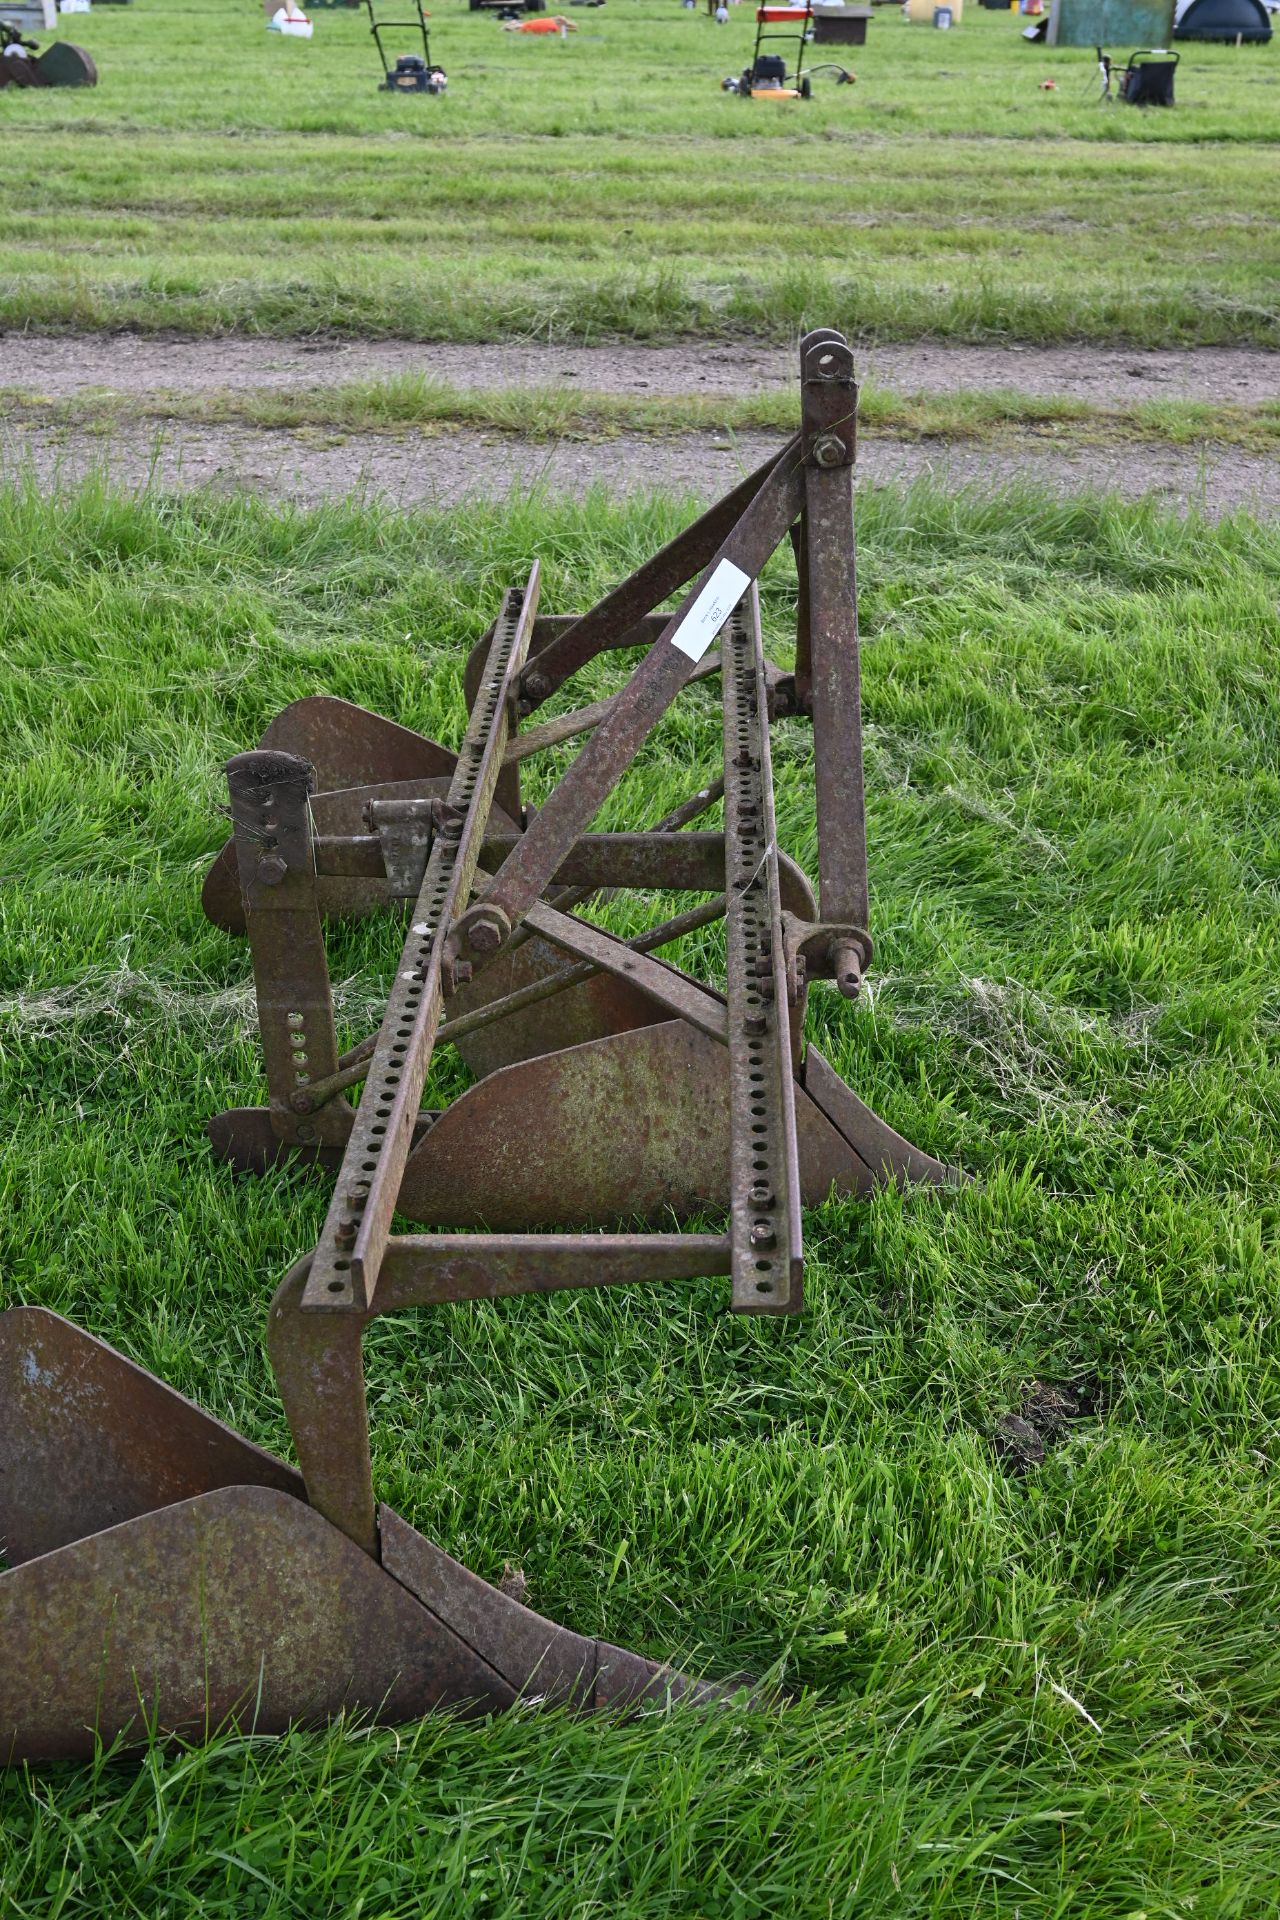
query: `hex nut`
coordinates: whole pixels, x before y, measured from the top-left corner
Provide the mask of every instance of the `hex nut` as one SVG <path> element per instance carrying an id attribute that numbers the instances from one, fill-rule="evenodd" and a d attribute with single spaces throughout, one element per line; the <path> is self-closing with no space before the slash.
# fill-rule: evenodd
<path id="1" fill-rule="evenodd" d="M 496 952 L 511 931 L 507 916 L 497 908 L 487 908 L 480 911 L 468 927 L 468 942 L 475 952 L 488 955 Z"/>

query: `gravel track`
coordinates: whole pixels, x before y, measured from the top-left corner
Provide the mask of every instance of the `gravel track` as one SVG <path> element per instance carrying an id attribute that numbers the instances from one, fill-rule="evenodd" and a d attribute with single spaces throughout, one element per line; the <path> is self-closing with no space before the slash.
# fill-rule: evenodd
<path id="1" fill-rule="evenodd" d="M 186 340 L 125 334 L 49 335 L 10 333 L 0 339 L 3 384 L 62 399 L 95 387 L 141 397 L 160 391 L 198 393 L 221 389 L 320 387 L 411 372 L 429 375 L 452 386 L 490 388 L 572 383 L 584 390 L 615 395 L 750 395 L 765 387 L 787 387 L 796 377 L 795 350 L 752 343 L 693 343 L 672 348 L 619 345 L 592 348 L 528 343 L 482 346 L 386 341 L 310 341 L 236 338 Z M 1218 404 L 1255 405 L 1280 397 L 1280 351 L 1245 348 L 1130 350 L 1077 345 L 1047 348 L 916 344 L 860 350 L 858 374 L 894 391 L 929 393 L 1010 388 L 1035 396 L 1058 395 L 1113 407 L 1146 398 L 1201 400 Z"/>
<path id="2" fill-rule="evenodd" d="M 470 496 L 500 497 L 536 486 L 577 495 L 599 482 L 618 492 L 659 487 L 708 496 L 719 494 L 778 445 L 774 436 L 744 435 L 731 442 L 705 434 L 665 438 L 623 435 L 604 441 L 532 442 L 514 435 L 460 432 L 328 435 L 169 423 L 163 429 L 122 427 L 109 436 L 17 420 L 0 425 L 0 473 L 31 473 L 42 488 L 73 483 L 89 471 L 104 471 L 124 487 L 248 489 L 306 504 L 358 490 L 402 505 L 451 504 Z M 864 482 L 907 481 L 926 473 L 991 492 L 1018 477 L 1065 492 L 1095 487 L 1134 497 L 1151 492 L 1179 511 L 1193 505 L 1215 516 L 1240 507 L 1272 515 L 1280 498 L 1280 462 L 1226 448 L 1197 453 L 1168 447 L 1089 447 L 1061 451 L 1030 440 L 1022 448 L 969 442 L 916 444 L 866 437 L 859 447 L 859 476 Z"/>
<path id="3" fill-rule="evenodd" d="M 31 472 L 42 486 L 73 482 L 89 470 L 105 470 L 126 486 L 248 488 L 307 503 L 359 490 L 405 505 L 504 495 L 513 487 L 580 493 L 596 482 L 621 492 L 655 485 L 712 496 L 765 456 L 774 441 L 760 436 L 689 435 L 539 442 L 484 430 L 345 434 L 127 418 L 111 430 L 48 422 L 21 410 L 0 423 L 0 470 Z M 682 347 L 502 345 L 476 347 L 414 343 L 11 334 L 4 337 L 3 385 L 64 402 L 106 390 L 141 403 L 160 393 L 311 389 L 410 372 L 425 373 L 455 387 L 557 386 L 613 395 L 746 395 L 795 382 L 795 351 L 753 343 L 692 343 Z M 1280 394 L 1280 353 L 1246 348 L 1147 351 L 1091 348 L 977 347 L 919 343 L 860 352 L 859 374 L 902 393 L 1015 388 L 1025 394 L 1074 396 L 1108 407 L 1156 396 L 1253 406 Z M 1018 444 L 958 440 L 917 443 L 865 436 L 858 467 L 863 480 L 908 480 L 926 472 L 988 490 L 1020 477 L 1066 492 L 1092 486 L 1133 496 L 1152 493 L 1181 510 L 1194 503 L 1213 515 L 1241 507 L 1273 514 L 1280 496 L 1280 461 L 1224 448 L 1179 448 L 1148 444 L 1054 447 L 1029 434 Z"/>

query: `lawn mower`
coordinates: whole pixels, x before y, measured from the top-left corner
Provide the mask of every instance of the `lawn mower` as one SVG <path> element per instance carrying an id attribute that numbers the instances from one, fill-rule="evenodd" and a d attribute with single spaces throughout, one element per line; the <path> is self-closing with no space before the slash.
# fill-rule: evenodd
<path id="1" fill-rule="evenodd" d="M 473 1574 L 376 1498 L 361 1347 L 377 1316 L 468 1301 L 724 1275 L 735 1312 L 791 1316 L 802 1310 L 805 1202 L 960 1177 L 874 1114 L 804 1035 L 814 983 L 855 999 L 871 963 L 852 501 L 857 391 L 847 342 L 824 329 L 802 341 L 800 431 L 585 614 L 544 614 L 537 561 L 508 591 L 461 674 L 468 718 L 457 750 L 328 694 L 298 698 L 226 770 L 232 831 L 203 883 L 204 912 L 250 954 L 268 1097 L 210 1120 L 213 1153 L 245 1176 L 308 1166 L 331 1194 L 317 1245 L 286 1274 L 266 1315 L 268 1351 L 301 1471 L 257 1448 L 61 1317 L 21 1306 L 0 1316 L 0 1712 L 0 1760 L 47 1760 L 164 1732 L 198 1740 L 233 1723 L 265 1733 L 350 1710 L 393 1723 L 439 1708 L 486 1713 L 522 1702 L 619 1712 L 680 1697 L 710 1706 L 734 1695 L 530 1611 Z M 592 822 L 678 696 L 702 700 L 718 682 L 723 749 L 680 806 L 628 830 L 593 831 Z M 378 913 L 403 916 L 405 934 L 377 1030 L 339 1051 L 324 930 L 331 920 Z M 817 885 L 778 842 L 770 732 L 786 723 L 789 768 L 810 731 Z M 783 670 L 765 654 L 756 582 L 783 541 L 798 566 L 795 665 Z M 689 904 L 622 938 L 585 910 L 621 890 L 691 896 Z M 581 669 L 614 652 L 639 658 L 617 692 L 535 719 Z M 523 763 L 576 738 L 586 741 L 537 809 L 522 797 Z M 693 973 L 658 956 L 686 935 L 723 926 L 723 971 Z M 422 1105 L 435 1052 L 451 1046 L 474 1080 L 447 1105 Z"/>
<path id="2" fill-rule="evenodd" d="M 447 78 L 444 71 L 431 57 L 427 19 L 421 0 L 414 0 L 416 18 L 409 20 L 380 20 L 375 11 L 375 0 L 365 0 L 370 22 L 370 29 L 378 51 L 384 74 L 379 90 L 401 93 L 417 92 L 438 95 L 447 89 Z M 393 67 L 389 62 L 382 38 L 383 33 L 404 28 L 420 32 L 423 52 L 397 55 Z"/>
<path id="3" fill-rule="evenodd" d="M 1101 84 L 1100 98 L 1138 106 L 1174 106 L 1174 81 L 1179 57 L 1178 52 L 1164 49 L 1144 49 L 1132 53 L 1113 88 L 1114 61 L 1099 45 L 1096 52 Z"/>
<path id="4" fill-rule="evenodd" d="M 93 87 L 98 83 L 97 67 L 86 50 L 70 42 L 54 41 L 41 53 L 37 42 L 26 37 L 19 26 L 0 20 L 0 87 Z"/>
<path id="5" fill-rule="evenodd" d="M 810 99 L 813 74 L 830 70 L 839 84 L 851 84 L 855 78 L 846 68 L 827 62 L 805 71 L 804 62 L 808 41 L 812 36 L 814 15 L 808 0 L 804 6 L 760 5 L 756 11 L 757 32 L 751 63 L 740 76 L 728 76 L 721 84 L 724 91 L 755 99 Z M 762 51 L 767 43 L 779 41 L 795 47 L 794 70 L 784 54 Z"/>

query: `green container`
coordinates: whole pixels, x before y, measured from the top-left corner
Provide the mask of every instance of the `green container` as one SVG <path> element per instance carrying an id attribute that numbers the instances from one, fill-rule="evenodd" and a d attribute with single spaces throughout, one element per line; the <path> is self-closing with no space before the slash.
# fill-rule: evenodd
<path id="1" fill-rule="evenodd" d="M 1170 44 L 1173 26 L 1173 0 L 1052 0 L 1045 39 L 1048 46 L 1097 46 L 1122 48 L 1165 47 Z"/>

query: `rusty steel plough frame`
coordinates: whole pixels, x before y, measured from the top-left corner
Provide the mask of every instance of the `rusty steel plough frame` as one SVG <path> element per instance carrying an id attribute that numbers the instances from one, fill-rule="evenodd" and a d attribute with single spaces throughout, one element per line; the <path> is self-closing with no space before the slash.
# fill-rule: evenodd
<path id="1" fill-rule="evenodd" d="M 209 917 L 249 936 L 270 1104 L 222 1114 L 209 1125 L 214 1149 L 246 1172 L 297 1156 L 337 1173 L 319 1244 L 283 1280 L 270 1312 L 269 1351 L 302 1472 L 275 1461 L 67 1322 L 32 1308 L 0 1315 L 0 1533 L 13 1570 L 0 1577 L 0 1759 L 80 1752 L 130 1726 L 196 1731 L 235 1715 L 267 1731 L 351 1706 L 391 1720 L 446 1705 L 494 1708 L 520 1698 L 614 1707 L 701 1688 L 655 1663 L 542 1620 L 455 1563 L 375 1499 L 360 1343 L 371 1318 L 410 1307 L 534 1292 L 728 1275 L 736 1311 L 795 1314 L 802 1301 L 802 1202 L 952 1175 L 873 1114 L 803 1037 L 808 982 L 826 978 L 852 998 L 870 961 L 852 503 L 856 394 L 850 349 L 828 330 L 802 342 L 800 434 L 584 616 L 539 618 L 537 564 L 467 661 L 468 724 L 459 752 L 328 696 L 300 699 L 227 768 L 234 832 L 204 885 Z M 724 775 L 646 833 L 592 833 L 592 820 L 682 686 L 719 672 L 724 714 Z M 409 902 L 410 926 L 378 1034 L 339 1055 L 323 922 Z M 787 713 L 812 721 L 819 894 L 777 844 L 768 724 Z M 768 558 L 790 536 L 800 574 L 795 671 L 784 673 L 764 657 L 756 583 Z M 698 892 L 712 898 L 626 940 L 571 911 L 601 891 L 629 888 Z M 539 725 L 522 724 L 578 670 L 606 650 L 646 649 L 620 693 Z M 724 993 L 654 957 L 683 934 L 725 919 Z M 590 736 L 539 811 L 521 803 L 520 764 L 534 752 L 582 734 Z M 452 1040 L 477 1080 L 443 1111 L 421 1109 L 437 1041 Z M 725 1232 L 670 1231 L 683 1217 L 727 1212 Z M 723 796 L 724 832 L 693 827 Z M 693 580 L 674 614 L 652 610 Z M 393 1233 L 394 1212 L 432 1232 Z"/>

